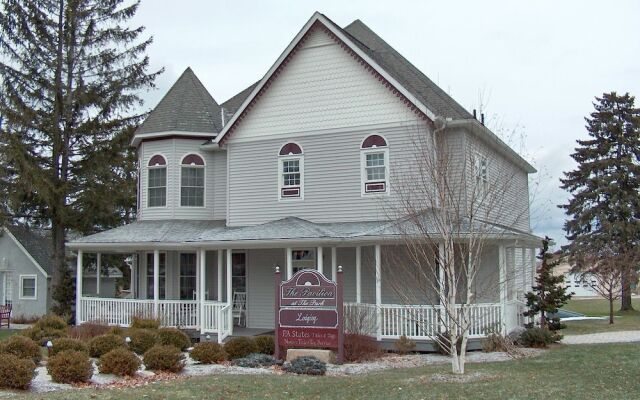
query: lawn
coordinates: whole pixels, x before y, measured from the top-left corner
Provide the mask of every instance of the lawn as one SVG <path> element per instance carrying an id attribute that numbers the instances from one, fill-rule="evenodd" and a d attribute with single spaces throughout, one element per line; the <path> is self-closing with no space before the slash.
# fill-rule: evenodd
<path id="1" fill-rule="evenodd" d="M 571 321 L 565 322 L 568 328 L 562 331 L 563 334 L 581 334 L 601 332 L 628 330 L 640 330 L 640 303 L 640 299 L 634 298 L 632 303 L 636 311 L 622 312 L 618 311 L 620 307 L 620 302 L 616 301 L 614 308 L 616 312 L 613 325 L 608 324 L 608 319 L 602 320 Z M 583 300 L 572 300 L 563 308 L 577 312 L 582 313 L 588 316 L 608 316 L 609 311 L 609 306 L 607 301 L 603 299 L 585 299 Z"/>
<path id="2" fill-rule="evenodd" d="M 2 328 L 1 330 L 0 328 L 0 340 L 2 340 L 18 332 L 18 330 Z"/>
<path id="3" fill-rule="evenodd" d="M 538 358 L 498 363 L 468 365 L 468 372 L 481 372 L 493 375 L 492 379 L 468 383 L 426 383 L 423 378 L 448 372 L 448 366 L 438 366 L 395 370 L 361 376 L 340 378 L 335 377 L 277 376 L 208 376 L 153 384 L 139 388 L 101 390 L 85 389 L 52 393 L 34 396 L 20 396 L 16 398 L 79 399 L 222 399 L 249 399 L 260 398 L 283 399 L 357 399 L 361 398 L 380 399 L 533 399 L 623 399 L 640 398 L 640 381 L 637 374 L 640 369 L 640 358 L 637 344 L 621 344 L 617 345 L 595 345 L 561 346 Z"/>

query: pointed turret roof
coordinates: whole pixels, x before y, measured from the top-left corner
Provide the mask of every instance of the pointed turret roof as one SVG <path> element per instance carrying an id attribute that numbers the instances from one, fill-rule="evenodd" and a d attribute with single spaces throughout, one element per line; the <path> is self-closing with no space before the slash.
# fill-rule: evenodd
<path id="1" fill-rule="evenodd" d="M 182 131 L 180 132 L 214 133 L 220 132 L 222 126 L 221 122 L 220 107 L 189 66 L 149 115 L 141 126 L 137 129 L 136 134 L 143 134 Z"/>

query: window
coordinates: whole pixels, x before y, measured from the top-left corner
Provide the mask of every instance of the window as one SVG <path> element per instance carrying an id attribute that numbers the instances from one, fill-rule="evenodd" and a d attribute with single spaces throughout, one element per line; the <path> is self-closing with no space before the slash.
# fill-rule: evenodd
<path id="1" fill-rule="evenodd" d="M 147 299 L 154 299 L 154 253 L 147 253 Z M 166 299 L 166 253 L 159 253 L 159 299 Z"/>
<path id="2" fill-rule="evenodd" d="M 196 253 L 180 253 L 180 300 L 193 300 L 196 296 L 196 272 L 197 268 L 196 263 Z"/>
<path id="3" fill-rule="evenodd" d="M 484 196 L 486 193 L 488 184 L 487 165 L 487 159 L 484 155 L 477 154 L 474 160 L 474 169 L 476 189 L 475 192 L 480 196 Z"/>
<path id="4" fill-rule="evenodd" d="M 233 293 L 240 292 L 246 292 L 246 253 L 232 253 L 232 287 Z"/>
<path id="5" fill-rule="evenodd" d="M 205 164 L 202 158 L 195 154 L 191 154 L 184 157 L 181 164 L 181 206 L 186 207 L 204 207 L 204 182 Z"/>
<path id="6" fill-rule="evenodd" d="M 316 256 L 316 249 L 293 249 L 292 252 L 292 264 L 293 274 L 294 274 L 303 269 L 317 269 Z"/>
<path id="7" fill-rule="evenodd" d="M 148 164 L 148 207 L 162 207 L 166 206 L 167 164 L 165 158 L 160 155 L 154 155 L 150 160 Z"/>
<path id="8" fill-rule="evenodd" d="M 362 180 L 362 194 L 388 193 L 388 148 L 386 140 L 382 136 L 376 135 L 369 135 L 363 142 L 361 148 Z"/>
<path id="9" fill-rule="evenodd" d="M 26 300 L 30 299 L 35 300 L 37 297 L 36 287 L 37 287 L 37 275 L 20 275 L 20 299 L 26 299 Z"/>
<path id="10" fill-rule="evenodd" d="M 4 286 L 4 298 L 3 305 L 12 305 L 13 295 L 13 280 L 12 276 L 8 273 L 5 272 L 4 277 L 5 275 Z"/>
<path id="11" fill-rule="evenodd" d="M 304 171 L 303 153 L 300 146 L 294 143 L 286 143 L 281 149 L 279 153 L 279 199 L 303 199 Z"/>

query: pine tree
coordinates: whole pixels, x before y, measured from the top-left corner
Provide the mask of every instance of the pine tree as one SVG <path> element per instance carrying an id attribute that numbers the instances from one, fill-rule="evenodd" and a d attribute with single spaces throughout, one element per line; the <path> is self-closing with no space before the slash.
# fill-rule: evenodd
<path id="1" fill-rule="evenodd" d="M 533 290 L 525 295 L 527 302 L 528 311 L 524 312 L 524 316 L 533 318 L 540 316 L 540 327 L 556 330 L 561 328 L 560 320 L 556 316 L 549 318 L 549 314 L 554 314 L 558 312 L 558 309 L 568 302 L 572 295 L 567 293 L 564 284 L 564 275 L 554 275 L 553 270 L 559 263 L 558 260 L 552 261 L 553 256 L 549 251 L 549 246 L 552 240 L 547 236 L 542 242 L 542 246 L 537 257 L 541 264 L 536 277 L 536 285 L 533 286 Z"/>
<path id="2" fill-rule="evenodd" d="M 2 157 L 12 170 L 1 182 L 9 196 L 7 207 L 13 215 L 23 214 L 37 218 L 38 224 L 50 226 L 52 231 L 55 269 L 52 279 L 59 313 L 70 313 L 74 298 L 68 289 L 69 276 L 65 255 L 65 240 L 67 232 L 72 229 L 83 233 L 117 224 L 131 214 L 135 200 L 134 159 L 126 148 L 134 128 L 143 117 L 134 110 L 142 105 L 138 92 L 152 88 L 159 72 L 149 72 L 149 60 L 145 54 L 152 38 L 141 38 L 144 27 L 130 28 L 126 24 L 136 13 L 140 2 L 126 3 L 122 0 L 4 0 L 0 12 L 0 115 L 3 121 L 0 131 Z"/>
<path id="3" fill-rule="evenodd" d="M 566 172 L 561 187 L 571 192 L 572 196 L 567 205 L 562 205 L 569 217 L 564 227 L 570 242 L 568 249 L 572 259 L 578 259 L 581 255 L 597 256 L 604 247 L 612 250 L 606 253 L 607 259 L 602 261 L 608 263 L 618 260 L 617 264 L 622 276 L 622 310 L 632 309 L 630 284 L 637 279 L 640 236 L 640 111 L 634 105 L 634 97 L 627 94 L 621 96 L 614 92 L 606 93 L 594 103 L 595 111 L 586 119 L 588 132 L 590 139 L 577 141 L 579 146 L 571 156 L 578 164 L 577 170 Z"/>

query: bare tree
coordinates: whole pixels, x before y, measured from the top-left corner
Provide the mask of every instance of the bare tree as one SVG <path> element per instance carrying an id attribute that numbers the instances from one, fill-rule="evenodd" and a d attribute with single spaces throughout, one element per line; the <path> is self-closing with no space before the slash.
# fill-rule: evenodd
<path id="1" fill-rule="evenodd" d="M 583 256 L 577 273 L 581 281 L 586 283 L 597 293 L 609 302 L 609 324 L 614 324 L 614 302 L 622 297 L 623 269 L 619 268 L 620 262 L 611 253 L 608 257 L 588 255 Z"/>
<path id="2" fill-rule="evenodd" d="M 528 225 L 529 203 L 526 172 L 474 135 L 492 134 L 479 124 L 471 129 L 470 135 L 464 136 L 456 123 L 437 118 L 432 129 L 418 129 L 412 144 L 412 170 L 395 177 L 394 198 L 387 206 L 389 217 L 398 222 L 395 227 L 402 242 L 396 251 L 388 252 L 389 262 L 393 267 L 393 275 L 386 277 L 398 299 L 404 304 L 438 304 L 436 313 L 427 318 L 417 309 L 404 314 L 411 324 L 420 324 L 423 331 L 451 355 L 453 373 L 465 373 L 466 349 L 471 331 L 479 320 L 491 320 L 478 315 L 479 309 L 473 306 L 481 299 L 495 298 L 501 285 L 515 279 L 515 273 L 508 277 L 504 266 L 486 264 L 492 259 L 497 259 L 496 246 L 499 242 L 519 235 L 510 228 Z M 485 333 L 494 332 L 502 327 L 485 325 L 483 329 Z M 428 293 L 435 293 L 435 298 L 426 298 Z"/>

